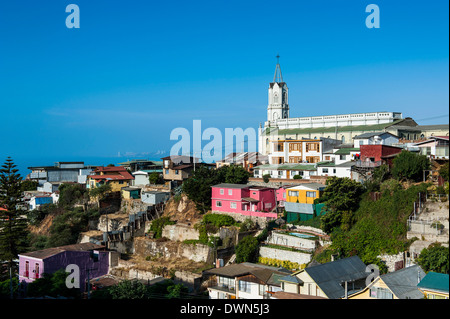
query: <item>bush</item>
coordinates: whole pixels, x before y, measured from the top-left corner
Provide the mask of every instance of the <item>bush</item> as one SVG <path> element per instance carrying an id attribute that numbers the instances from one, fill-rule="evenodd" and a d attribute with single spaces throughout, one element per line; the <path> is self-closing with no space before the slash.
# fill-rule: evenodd
<path id="1" fill-rule="evenodd" d="M 271 175 L 270 174 L 266 174 L 264 175 L 263 176 L 263 181 L 266 183 L 268 183 L 270 178 L 271 178 Z"/>
<path id="2" fill-rule="evenodd" d="M 302 179 L 302 176 L 297 174 L 298 175 L 294 175 L 293 178 L 294 179 Z"/>
<path id="3" fill-rule="evenodd" d="M 420 155 L 413 153 L 409 151 L 403 150 L 400 154 L 395 157 L 393 161 L 392 175 L 399 180 L 411 180 L 417 182 L 423 180 L 423 171 L 429 169 L 431 164 L 427 157 L 424 155 Z"/>
<path id="4" fill-rule="evenodd" d="M 256 262 L 259 252 L 259 245 L 258 241 L 255 237 L 251 236 L 246 236 L 240 241 L 236 247 L 235 251 L 236 253 L 236 263 L 249 262 Z"/>
<path id="5" fill-rule="evenodd" d="M 233 217 L 229 216 L 230 215 L 216 214 L 207 214 L 203 216 L 202 222 L 205 224 L 211 224 L 218 228 L 222 227 L 223 226 L 231 226 L 235 224 L 236 222 Z"/>
<path id="6" fill-rule="evenodd" d="M 281 260 L 272 258 L 264 257 L 258 257 L 258 262 L 269 266 L 276 267 L 282 267 L 289 270 L 299 270 L 305 268 L 306 265 L 293 262 L 286 260 Z"/>
<path id="7" fill-rule="evenodd" d="M 154 238 L 157 239 L 162 237 L 162 233 L 163 229 L 166 225 L 171 225 L 175 224 L 175 222 L 170 220 L 170 218 L 168 217 L 162 217 L 152 221 L 152 223 L 150 227 L 150 231 L 154 232 Z"/>
<path id="8" fill-rule="evenodd" d="M 428 248 L 424 248 L 421 252 L 418 258 L 418 263 L 422 268 L 426 272 L 432 271 L 435 272 L 447 274 L 449 273 L 449 251 L 448 247 L 445 247 L 438 243 L 433 243 Z"/>

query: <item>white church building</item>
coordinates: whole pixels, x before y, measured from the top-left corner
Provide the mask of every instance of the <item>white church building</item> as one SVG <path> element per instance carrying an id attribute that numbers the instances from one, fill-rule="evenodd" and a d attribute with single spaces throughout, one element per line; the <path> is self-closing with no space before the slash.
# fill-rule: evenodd
<path id="1" fill-rule="evenodd" d="M 307 117 L 290 118 L 289 113 L 289 90 L 286 83 L 283 79 L 279 61 L 277 62 L 273 80 L 269 85 L 268 94 L 267 121 L 259 129 L 259 152 L 264 155 L 268 155 L 272 153 L 271 146 L 275 141 L 290 139 L 295 140 L 327 138 L 339 140 L 343 143 L 353 143 L 353 137 L 368 132 L 385 131 L 389 126 L 403 121 L 402 113 L 396 112 L 375 112 L 351 114 L 330 115 Z M 412 123 L 411 126 L 417 126 L 417 123 Z"/>

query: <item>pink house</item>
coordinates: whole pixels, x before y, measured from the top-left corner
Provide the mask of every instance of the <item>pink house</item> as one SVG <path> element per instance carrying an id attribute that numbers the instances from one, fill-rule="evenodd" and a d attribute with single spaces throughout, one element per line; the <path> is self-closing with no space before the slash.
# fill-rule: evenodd
<path id="1" fill-rule="evenodd" d="M 19 281 L 29 283 L 42 277 L 44 273 L 51 274 L 60 269 L 64 269 L 70 264 L 75 264 L 81 269 L 80 274 L 80 289 L 84 292 L 87 273 L 86 269 L 90 269 L 90 278 L 95 278 L 104 275 L 108 273 L 111 261 L 111 252 L 105 250 L 104 246 L 91 243 L 81 243 L 78 244 L 56 247 L 20 254 L 18 255 L 19 259 Z"/>
<path id="2" fill-rule="evenodd" d="M 279 207 L 284 207 L 284 204 L 286 200 L 286 188 L 291 187 L 293 186 L 291 185 L 285 185 L 287 186 L 283 186 L 276 190 L 276 198 Z"/>
<path id="3" fill-rule="evenodd" d="M 250 217 L 262 217 L 272 219 L 277 219 L 276 207 L 277 203 L 276 198 L 276 189 L 260 186 L 252 186 L 240 184 L 230 184 L 224 183 L 212 186 L 212 196 L 211 200 L 212 210 L 216 212 L 234 213 Z"/>

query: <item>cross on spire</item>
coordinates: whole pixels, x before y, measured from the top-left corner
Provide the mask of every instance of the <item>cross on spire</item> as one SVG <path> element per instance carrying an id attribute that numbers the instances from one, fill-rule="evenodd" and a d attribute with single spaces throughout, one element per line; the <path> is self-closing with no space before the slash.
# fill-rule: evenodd
<path id="1" fill-rule="evenodd" d="M 277 58 L 277 62 L 274 77 L 273 82 L 277 82 L 278 83 L 283 82 L 283 80 L 281 70 L 279 63 L 279 59 L 280 57 L 278 53 L 276 57 Z"/>

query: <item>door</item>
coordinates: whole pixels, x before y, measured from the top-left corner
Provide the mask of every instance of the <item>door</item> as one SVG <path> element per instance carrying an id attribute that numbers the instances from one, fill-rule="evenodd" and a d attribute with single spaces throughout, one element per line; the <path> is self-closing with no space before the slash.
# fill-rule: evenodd
<path id="1" fill-rule="evenodd" d="M 39 265 L 37 262 L 35 265 L 35 279 L 38 279 L 39 277 Z"/>

